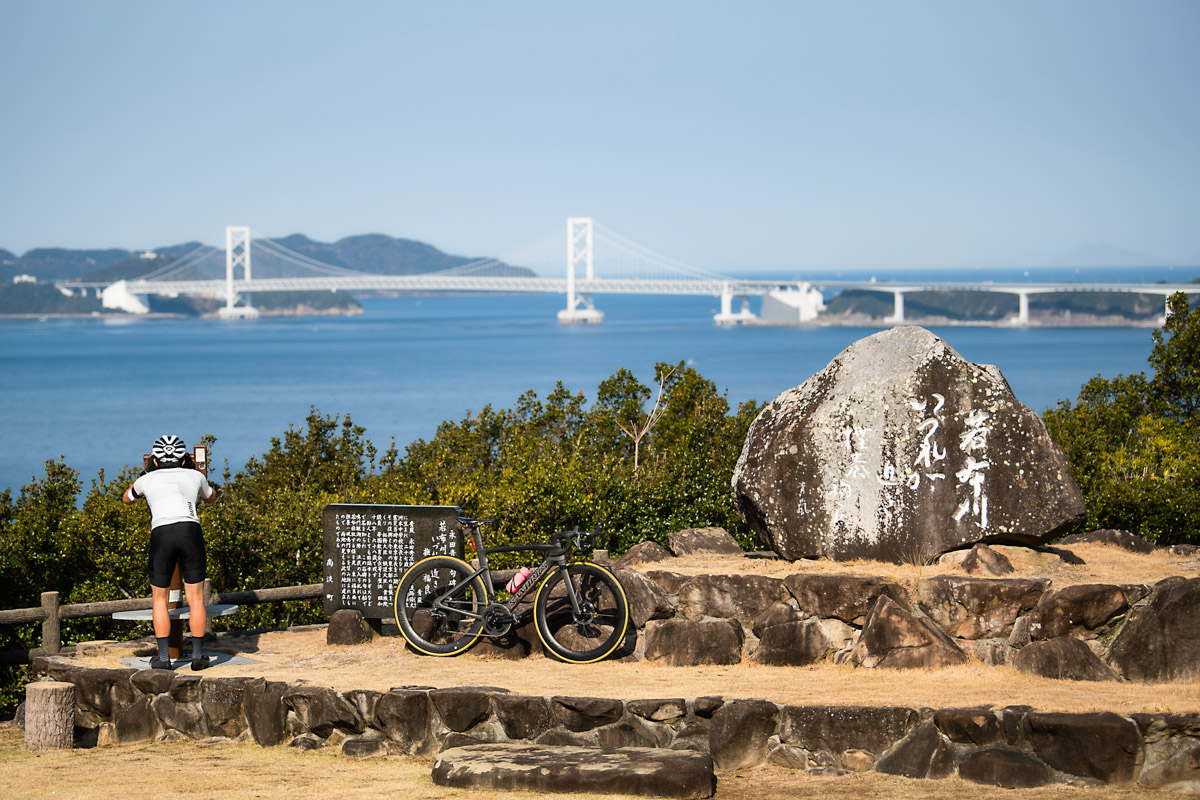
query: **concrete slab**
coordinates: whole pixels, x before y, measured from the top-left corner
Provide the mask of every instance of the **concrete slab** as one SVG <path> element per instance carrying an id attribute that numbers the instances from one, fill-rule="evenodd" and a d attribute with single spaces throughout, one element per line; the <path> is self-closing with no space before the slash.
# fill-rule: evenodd
<path id="1" fill-rule="evenodd" d="M 211 661 L 210 668 L 223 665 L 256 664 L 263 663 L 243 656 L 220 652 L 205 651 L 204 655 L 208 655 Z M 143 657 L 130 657 L 120 659 L 124 664 L 135 669 L 149 669 L 150 656 Z M 172 669 L 190 668 L 191 656 L 190 653 L 172 662 Z"/>
<path id="2" fill-rule="evenodd" d="M 438 756 L 433 768 L 433 782 L 438 785 L 461 788 L 550 792 L 580 792 L 694 799 L 711 797 L 715 787 L 712 757 L 706 753 L 645 748 L 627 748 L 609 749 L 517 743 L 493 743 L 447 749 Z"/>

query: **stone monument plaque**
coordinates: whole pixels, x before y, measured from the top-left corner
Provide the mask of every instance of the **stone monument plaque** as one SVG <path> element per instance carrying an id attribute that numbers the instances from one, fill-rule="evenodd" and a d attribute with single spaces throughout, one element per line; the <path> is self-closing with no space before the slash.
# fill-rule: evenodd
<path id="1" fill-rule="evenodd" d="M 392 618 L 394 593 L 401 577 L 414 563 L 433 555 L 448 555 L 462 558 L 464 551 L 463 535 L 456 521 L 462 510 L 453 506 L 413 506 L 354 504 L 330 504 L 324 508 L 322 519 L 324 580 L 323 605 L 327 616 L 340 609 L 358 609 L 367 618 Z"/>

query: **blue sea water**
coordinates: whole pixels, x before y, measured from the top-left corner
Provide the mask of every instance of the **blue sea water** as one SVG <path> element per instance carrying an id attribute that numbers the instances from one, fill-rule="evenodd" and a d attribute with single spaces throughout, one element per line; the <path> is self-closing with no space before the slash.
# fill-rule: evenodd
<path id="1" fill-rule="evenodd" d="M 367 298 L 362 316 L 228 321 L 185 319 L 61 319 L 0 321 L 0 487 L 18 488 L 44 472 L 44 461 L 61 457 L 87 482 L 103 468 L 111 474 L 125 464 L 138 464 L 156 436 L 171 431 L 191 443 L 207 432 L 219 437 L 212 454 L 216 467 L 226 460 L 235 471 L 293 424 L 300 427 L 311 407 L 327 414 L 348 414 L 382 451 L 393 438 L 399 447 L 433 435 L 442 420 L 459 420 L 486 404 L 508 408 L 527 389 L 544 397 L 558 382 L 593 399 L 598 382 L 625 366 L 649 384 L 655 363 L 685 361 L 727 393 L 731 404 L 752 398 L 763 402 L 804 381 L 852 342 L 874 332 L 874 328 L 717 327 L 712 321 L 717 298 L 616 296 L 597 298 L 607 320 L 601 325 L 561 326 L 555 319 L 562 296 L 512 296 Z M 971 362 L 997 364 L 1022 402 L 1039 411 L 1061 399 L 1074 399 L 1082 383 L 1096 375 L 1112 376 L 1146 370 L 1152 331 L 1142 328 L 1029 328 L 951 327 L 932 329 Z"/>

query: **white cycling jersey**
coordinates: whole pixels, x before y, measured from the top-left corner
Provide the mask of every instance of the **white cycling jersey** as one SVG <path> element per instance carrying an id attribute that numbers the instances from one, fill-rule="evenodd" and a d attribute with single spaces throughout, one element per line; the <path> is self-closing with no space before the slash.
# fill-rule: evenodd
<path id="1" fill-rule="evenodd" d="M 142 475 L 133 483 L 134 498 L 145 496 L 152 513 L 151 528 L 186 521 L 199 522 L 196 507 L 198 497 L 208 500 L 215 493 L 203 474 L 197 470 L 181 467 L 160 469 Z"/>

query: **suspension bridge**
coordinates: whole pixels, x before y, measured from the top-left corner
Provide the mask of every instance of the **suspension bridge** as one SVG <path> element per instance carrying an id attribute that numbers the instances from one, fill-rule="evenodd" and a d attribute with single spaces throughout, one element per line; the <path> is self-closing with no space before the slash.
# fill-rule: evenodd
<path id="1" fill-rule="evenodd" d="M 1028 325 L 1030 296 L 1062 292 L 1130 292 L 1168 297 L 1178 291 L 1200 295 L 1200 284 L 1064 283 L 1026 283 L 828 280 L 798 281 L 760 280 L 732 277 L 689 266 L 645 248 L 585 217 L 567 218 L 565 242 L 560 228 L 499 256 L 479 259 L 440 271 L 398 275 L 361 271 L 319 261 L 242 226 L 227 226 L 224 251 L 204 245 L 139 278 L 112 282 L 65 282 L 59 285 L 65 291 L 100 294 L 106 306 L 142 314 L 149 310 L 147 296 L 197 296 L 224 300 L 218 316 L 229 319 L 256 317 L 252 295 L 271 292 L 411 292 L 550 293 L 566 295 L 565 307 L 557 316 L 564 323 L 601 323 L 604 313 L 595 306 L 597 294 L 702 295 L 720 298 L 720 309 L 713 319 L 719 324 L 757 323 L 794 324 L 815 322 L 824 309 L 825 291 L 854 289 L 892 294 L 894 311 L 885 321 L 898 324 L 905 321 L 904 295 L 924 291 L 983 291 L 1017 295 L 1019 308 L 1008 324 Z M 761 314 L 752 313 L 750 299 L 762 298 Z"/>

